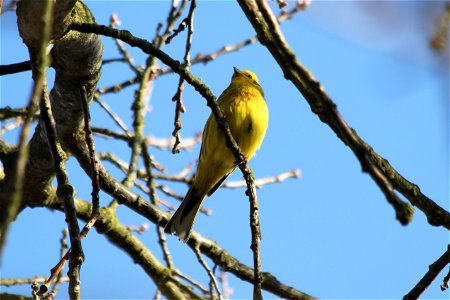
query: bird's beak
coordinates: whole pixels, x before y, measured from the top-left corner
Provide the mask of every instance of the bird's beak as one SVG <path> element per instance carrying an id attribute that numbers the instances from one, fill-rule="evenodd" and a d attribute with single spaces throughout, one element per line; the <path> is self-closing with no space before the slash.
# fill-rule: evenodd
<path id="1" fill-rule="evenodd" d="M 237 69 L 239 68 L 233 67 L 234 69 L 234 74 L 242 74 L 241 70 Z"/>

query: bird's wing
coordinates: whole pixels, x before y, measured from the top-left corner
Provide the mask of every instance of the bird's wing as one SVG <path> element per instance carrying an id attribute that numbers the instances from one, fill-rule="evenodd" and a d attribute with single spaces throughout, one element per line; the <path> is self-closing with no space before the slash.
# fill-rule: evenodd
<path id="1" fill-rule="evenodd" d="M 224 176 L 209 190 L 207 194 L 208 197 L 212 195 L 222 184 L 226 179 L 234 170 L 234 169 L 228 173 Z"/>

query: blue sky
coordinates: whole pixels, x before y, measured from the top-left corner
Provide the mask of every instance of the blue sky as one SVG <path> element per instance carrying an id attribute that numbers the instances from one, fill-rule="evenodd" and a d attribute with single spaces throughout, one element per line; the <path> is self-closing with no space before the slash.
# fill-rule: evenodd
<path id="1" fill-rule="evenodd" d="M 430 226 L 422 212 L 416 209 L 413 222 L 404 228 L 396 221 L 394 211 L 369 176 L 361 172 L 361 166 L 353 154 L 317 116 L 311 113 L 309 106 L 296 89 L 284 79 L 278 66 L 265 48 L 257 43 L 205 65 L 195 65 L 190 70 L 205 82 L 217 96 L 228 86 L 233 66 L 254 71 L 260 79 L 270 111 L 270 124 L 262 147 L 250 164 L 257 177 L 273 176 L 291 169 L 301 169 L 302 177 L 259 189 L 262 241 L 262 267 L 284 283 L 317 297 L 333 299 L 355 298 L 396 299 L 407 293 L 427 271 L 429 265 L 445 251 L 449 241 L 447 230 Z M 326 2 L 320 1 L 281 26 L 286 37 L 300 60 L 322 84 L 348 123 L 407 179 L 419 185 L 424 193 L 445 208 L 449 209 L 448 110 L 448 68 L 438 56 L 427 47 L 427 28 L 420 11 L 440 4 L 420 2 L 380 2 L 383 9 L 370 11 L 355 2 Z M 3 259 L 1 278 L 46 276 L 58 257 L 60 232 L 65 226 L 63 214 L 42 209 L 26 209 L 12 226 Z M 82 298 L 152 298 L 156 288 L 145 274 L 125 253 L 110 245 L 104 237 L 92 231 L 83 243 L 86 261 L 82 268 Z M 213 239 L 246 264 L 251 265 L 250 232 L 248 221 L 248 201 L 243 189 L 231 190 L 221 189 L 205 201 L 205 207 L 213 211 L 212 217 L 198 216 L 194 229 Z M 200 1 L 196 11 L 192 53 L 208 53 L 255 35 L 236 2 L 227 1 Z M 161 1 L 141 1 L 122 3 L 111 1 L 87 1 L 99 24 L 108 24 L 111 12 L 117 12 L 122 22 L 121 27 L 149 40 L 154 36 L 156 24 L 166 18 L 169 3 Z M 151 111 L 147 116 L 146 134 L 161 137 L 171 136 L 174 106 L 171 99 L 176 90 L 177 75 L 166 75 L 156 80 L 150 99 Z M 15 29 L 15 14 L 7 13 L 1 17 L 1 65 L 27 60 L 27 52 Z M 210 112 L 203 99 L 188 85 L 183 97 L 187 111 L 182 117 L 182 137 L 189 137 L 201 130 Z M 1 107 L 26 104 L 31 89 L 30 72 L 0 78 Z M 198 265 L 194 254 L 174 237 L 167 238 L 177 268 L 200 281 L 208 281 L 205 271 Z M 173 174 L 198 157 L 199 146 L 191 151 L 174 155 L 151 147 L 150 152 Z M 102 97 L 131 127 L 130 109 L 135 86 L 116 95 Z M 133 77 L 132 73 L 126 65 L 117 64 L 104 66 L 99 88 Z M 90 199 L 90 183 L 72 158 L 68 163 L 71 183 L 75 185 L 78 198 Z M 130 153 L 126 145 L 95 137 L 98 152 L 114 149 L 120 158 L 127 161 Z M 252 287 L 229 274 L 229 286 L 234 290 L 232 298 L 251 298 Z M 448 299 L 449 293 L 439 291 L 444 271 L 422 296 L 429 299 Z M 181 61 L 184 48 L 184 33 L 163 49 Z M 97 104 L 91 106 L 94 126 L 114 126 Z M 140 225 L 145 219 L 121 207 L 119 217 L 123 224 Z M 138 237 L 160 258 L 153 227 Z M 118 57 L 117 48 L 111 40 L 105 38 L 105 58 Z M 379 14 L 402 11 L 402 18 L 395 18 L 394 26 Z M 130 49 L 137 63 L 142 64 L 146 58 L 136 49 Z M 29 294 L 28 285 L 1 290 Z M 175 183 L 170 187 L 182 195 L 187 191 L 187 186 Z M 110 165 L 105 165 L 119 180 L 124 176 Z M 15 132 L 3 135 L 9 142 L 16 142 Z M 103 193 L 101 203 L 105 206 L 112 199 Z M 241 180 L 241 174 L 236 171 L 229 180 Z M 67 297 L 65 285 L 57 295 Z"/>

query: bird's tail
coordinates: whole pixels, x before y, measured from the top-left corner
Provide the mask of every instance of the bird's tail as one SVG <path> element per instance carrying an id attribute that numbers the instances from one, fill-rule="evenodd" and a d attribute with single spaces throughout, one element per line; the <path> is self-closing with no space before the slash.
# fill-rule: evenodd
<path id="1" fill-rule="evenodd" d="M 170 234 L 174 233 L 178 236 L 181 241 L 186 242 L 189 238 L 190 233 L 195 220 L 196 216 L 205 197 L 206 196 L 199 193 L 192 185 L 183 201 L 165 227 L 165 232 Z"/>

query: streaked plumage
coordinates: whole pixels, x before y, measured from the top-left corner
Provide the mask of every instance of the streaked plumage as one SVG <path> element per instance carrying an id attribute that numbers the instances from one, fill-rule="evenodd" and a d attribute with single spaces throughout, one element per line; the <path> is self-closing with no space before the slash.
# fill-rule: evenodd
<path id="1" fill-rule="evenodd" d="M 226 146 L 223 134 L 220 130 L 212 113 L 207 121 L 203 132 L 202 143 L 197 170 L 192 183 L 182 203 L 165 227 L 165 233 L 176 233 L 181 241 L 187 241 L 196 216 L 205 197 L 215 192 L 236 167 L 235 159 L 230 149 Z M 251 159 L 262 143 L 268 124 L 268 111 L 263 91 L 255 74 L 249 71 L 235 68 L 231 83 L 219 98 L 217 103 L 225 116 L 233 136 L 247 160 Z"/>

